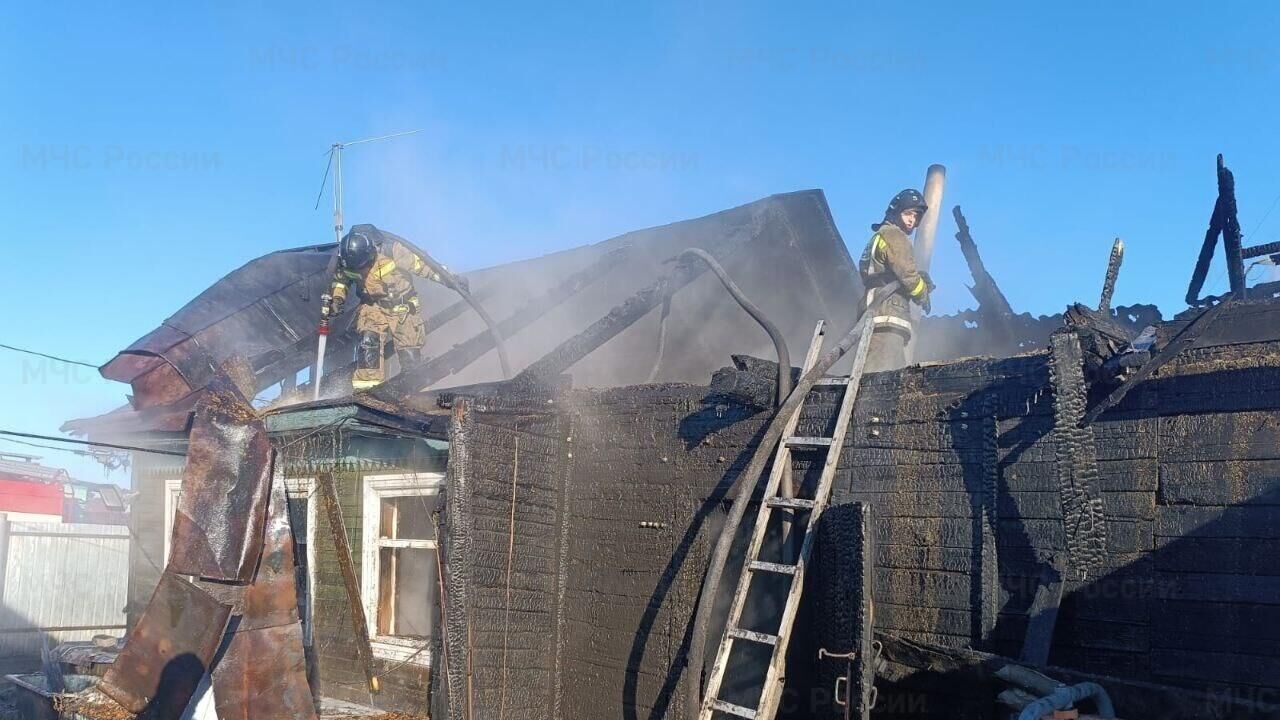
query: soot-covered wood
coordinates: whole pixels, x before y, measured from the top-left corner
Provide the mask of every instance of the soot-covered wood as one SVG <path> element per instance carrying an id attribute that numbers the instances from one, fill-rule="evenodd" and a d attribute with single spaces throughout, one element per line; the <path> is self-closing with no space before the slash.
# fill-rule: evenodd
<path id="1" fill-rule="evenodd" d="M 464 659 L 468 626 L 473 646 L 470 698 L 477 716 L 495 716 L 501 706 L 502 642 L 507 642 L 507 712 L 533 718 L 679 718 L 686 631 L 721 503 L 716 493 L 730 483 L 769 414 L 689 386 L 643 386 L 604 391 L 572 391 L 548 404 L 476 399 L 456 422 L 450 474 L 450 599 L 463 605 L 450 619 L 451 658 Z M 1066 580 L 1048 662 L 1093 673 L 1251 696 L 1280 692 L 1280 648 L 1280 569 L 1269 551 L 1280 523 L 1280 345 L 1235 343 L 1191 349 L 1134 389 L 1093 424 L 1106 553 L 1088 578 Z M 863 501 L 874 507 L 876 623 L 881 630 L 937 645 L 977 648 L 1015 657 L 1021 652 L 1035 593 L 1066 554 L 1048 356 L 1038 353 L 1001 360 L 970 360 L 867 376 L 857 405 L 831 502 Z M 975 718 L 991 710 L 987 689 L 944 674 L 895 687 L 902 697 L 881 696 L 886 708 L 943 715 L 954 707 Z M 518 473 L 511 632 L 503 631 L 514 437 L 539 449 L 546 467 Z M 803 410 L 798 435 L 823 435 L 832 426 L 839 393 L 821 388 Z M 1222 318 L 1224 337 L 1241 335 L 1228 326 L 1243 316 L 1234 309 Z M 451 662 L 461 698 L 466 698 L 466 672 Z M 795 473 L 801 482 L 818 473 L 816 461 Z M 1099 401 L 1107 388 L 1094 388 L 1088 401 Z"/>
<path id="2" fill-rule="evenodd" d="M 706 387 L 659 385 L 607 391 L 574 391 L 552 397 L 475 398 L 455 401 L 448 489 L 447 572 L 450 718 L 491 717 L 555 718 L 656 718 L 680 716 L 687 632 L 726 489 L 740 470 L 766 415 L 737 405 L 704 400 Z M 510 602 L 507 598 L 507 562 L 512 565 Z M 518 499 L 512 524 L 512 476 Z"/>

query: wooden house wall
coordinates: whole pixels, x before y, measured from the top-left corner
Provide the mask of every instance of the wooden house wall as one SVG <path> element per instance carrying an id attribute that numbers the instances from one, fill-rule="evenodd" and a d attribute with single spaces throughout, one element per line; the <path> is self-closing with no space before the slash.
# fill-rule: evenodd
<path id="1" fill-rule="evenodd" d="M 686 386 L 644 386 L 597 392 L 575 391 L 552 406 L 478 404 L 454 426 L 487 425 L 483 432 L 456 435 L 450 469 L 450 595 L 459 612 L 446 621 L 459 662 L 470 631 L 472 686 L 454 678 L 477 712 L 516 707 L 527 717 L 680 716 L 688 624 L 721 508 L 718 495 L 745 461 L 767 414 L 704 398 L 705 389 Z M 1088 576 L 1067 582 L 1048 663 L 1087 672 L 1262 698 L 1280 694 L 1280 653 L 1273 628 L 1280 617 L 1280 567 L 1268 551 L 1280 531 L 1280 342 L 1237 344 L 1192 350 L 1165 367 L 1092 425 L 1106 530 L 1105 559 Z M 1047 354 L 998 360 L 977 359 L 871 375 L 863 386 L 839 468 L 833 502 L 871 502 L 877 539 L 875 614 L 877 628 L 919 640 L 1019 656 L 1035 591 L 1067 561 Z M 835 422 L 836 391 L 805 407 L 799 434 L 822 434 Z M 966 707 L 982 718 L 992 712 L 990 695 L 965 699 L 961 687 L 958 698 L 913 708 L 944 714 Z M 516 472 L 513 460 L 516 435 L 545 468 Z M 514 547 L 511 603 L 506 601 L 507 558 Z M 812 481 L 818 470 L 813 462 L 797 476 Z M 512 514 L 512 479 L 521 498 Z M 513 683 L 503 699 L 499 677 Z"/>
<path id="2" fill-rule="evenodd" d="M 513 716 L 528 718 L 683 717 L 684 667 L 687 633 L 716 527 L 722 518 L 721 494 L 739 473 L 767 414 L 730 404 L 702 403 L 706 388 L 683 385 L 656 385 L 604 391 L 575 391 L 554 401 L 500 402 L 484 397 L 456 406 L 448 478 L 448 557 L 450 718 Z"/>
<path id="3" fill-rule="evenodd" d="M 127 627 L 132 629 L 151 598 L 165 566 L 165 498 L 167 481 L 181 479 L 184 463 L 182 458 L 134 452 L 131 480 L 132 488 L 138 492 L 131 502 L 129 524 L 132 541 L 130 545 L 130 565 L 126 613 Z"/>
<path id="4" fill-rule="evenodd" d="M 1280 345 L 1275 341 L 1196 348 L 1166 366 L 1093 424 L 1106 524 L 1106 556 L 1101 568 L 1083 581 L 1067 582 L 1049 664 L 1100 674 L 1227 692 L 1242 698 L 1280 697 L 1280 654 L 1275 621 L 1280 619 L 1280 567 L 1267 549 L 1280 537 Z M 976 648 L 1016 657 L 1021 652 L 1032 597 L 1066 547 L 1055 467 L 1052 400 L 1045 354 L 1020 358 L 920 367 L 870 377 L 857 406 L 833 501 L 862 500 L 873 504 L 878 543 L 875 599 L 877 628 L 927 642 Z M 818 408 L 806 434 L 833 421 Z"/>
<path id="5" fill-rule="evenodd" d="M 327 517 L 322 511 L 314 513 L 316 524 L 311 537 L 314 547 L 312 630 L 313 643 L 308 652 L 312 659 L 316 691 L 322 696 L 386 709 L 425 713 L 429 697 L 430 671 L 419 663 L 374 659 L 374 671 L 380 678 L 380 693 L 370 696 L 355 644 L 350 607 Z M 128 622 L 131 628 L 151 597 L 164 566 L 164 542 L 166 481 L 181 479 L 182 468 L 178 457 L 159 461 L 138 454 L 132 478 L 138 493 L 131 507 L 131 529 L 136 540 L 131 544 Z M 335 479 L 356 573 L 360 579 L 363 524 L 363 477 L 367 474 L 392 474 L 397 472 L 440 471 L 439 463 L 419 464 L 400 467 L 380 464 L 374 469 L 348 469 L 335 472 Z M 311 469 L 294 469 L 285 471 L 289 479 L 310 479 L 316 475 Z M 316 502 L 314 491 L 308 500 Z"/>
<path id="6" fill-rule="evenodd" d="M 426 713 L 429 699 L 430 670 L 419 663 L 374 659 L 373 670 L 380 680 L 380 692 L 370 695 L 351 619 L 351 609 L 327 515 L 321 510 L 314 515 L 316 523 L 313 536 L 315 565 L 312 571 L 314 580 L 312 653 L 317 674 L 319 693 L 325 697 L 391 710 Z M 380 468 L 374 473 L 357 470 L 335 471 L 334 478 L 358 583 L 361 578 L 364 522 L 363 505 L 363 477 L 367 474 L 387 474 L 397 472 L 396 468 Z M 398 469 L 404 472 L 414 472 L 414 467 Z"/>

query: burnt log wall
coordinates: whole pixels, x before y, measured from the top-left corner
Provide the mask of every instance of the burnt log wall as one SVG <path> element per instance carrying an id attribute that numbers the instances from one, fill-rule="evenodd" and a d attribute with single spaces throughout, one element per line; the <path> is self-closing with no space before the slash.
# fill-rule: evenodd
<path id="1" fill-rule="evenodd" d="M 448 682 L 436 692 L 447 693 L 451 717 L 547 717 L 556 654 L 559 569 L 557 548 L 562 522 L 562 474 L 568 454 L 561 449 L 566 437 L 562 417 L 555 406 L 481 410 L 464 401 L 455 406 L 447 489 L 446 592 L 446 637 L 449 648 Z"/>
<path id="2" fill-rule="evenodd" d="M 1274 698 L 1280 690 L 1280 635 L 1280 566 L 1267 550 L 1280 536 L 1280 342 L 1239 343 L 1249 328 L 1280 328 L 1280 313 L 1272 306 L 1246 305 L 1227 312 L 1200 344 L 1161 369 L 1093 424 L 1106 528 L 1106 554 L 1101 568 L 1083 580 L 1067 580 L 1049 660 L 1050 665 L 1165 684 L 1205 688 L 1241 698 Z M 842 460 L 833 502 L 871 502 L 879 545 L 875 592 L 877 629 L 932 643 L 973 647 L 1017 658 L 1022 651 L 1034 592 L 1069 561 L 1056 476 L 1053 407 L 1046 354 L 995 361 L 975 360 L 874 375 L 864 384 Z M 990 696 L 963 698 L 963 684 L 954 684 L 945 703 L 918 703 L 923 696 L 887 697 L 885 706 L 954 714 L 962 706 L 978 717 L 990 708 Z M 808 409 L 803 434 L 817 433 L 834 421 L 822 405 Z"/>
<path id="3" fill-rule="evenodd" d="M 713 539 L 708 529 L 723 516 L 719 496 L 740 470 L 767 414 L 726 403 L 702 403 L 706 389 L 676 384 L 604 391 L 574 391 L 549 403 L 544 399 L 521 404 L 484 398 L 459 402 L 454 415 L 448 485 L 447 568 L 450 718 L 516 716 L 528 718 L 677 717 L 683 713 L 683 656 L 689 626 Z M 511 498 L 513 473 L 517 479 L 514 523 Z M 507 601 L 507 562 L 511 562 L 511 600 Z M 517 438 L 520 447 L 518 472 L 514 464 Z"/>
<path id="4" fill-rule="evenodd" d="M 1277 340 L 1240 344 L 1236 322 L 1260 322 L 1257 308 L 1225 314 L 1204 343 L 1164 367 L 1093 424 L 1106 533 L 1103 565 L 1081 580 L 1062 573 L 1067 558 L 1047 354 L 924 366 L 867 376 L 838 470 L 833 502 L 870 502 L 877 545 L 875 611 L 877 628 L 921 641 L 983 649 L 1016 657 L 1022 652 L 1035 591 L 1055 576 L 1067 575 L 1049 664 L 1138 680 L 1211 689 L 1244 697 L 1274 697 L 1280 690 L 1280 567 L 1267 549 L 1280 533 L 1280 350 Z M 643 386 L 605 391 L 574 391 L 563 397 L 503 407 L 491 400 L 469 400 L 455 417 L 449 477 L 449 627 L 452 717 L 464 718 L 458 700 L 469 702 L 474 718 L 519 712 L 529 718 L 677 717 L 681 711 L 686 633 L 721 507 L 715 493 L 731 482 L 768 416 L 728 401 L 702 401 L 705 389 L 686 386 Z M 898 687 L 882 689 L 882 709 L 907 708 L 913 716 L 988 717 L 992 699 L 984 688 L 917 677 L 929 693 L 895 698 Z M 834 422 L 839 392 L 827 388 L 804 408 L 798 435 L 824 435 Z M 514 537 L 510 531 L 514 437 L 522 438 Z M 507 615 L 506 566 L 514 546 L 510 631 L 500 630 Z M 818 472 L 817 458 L 796 475 L 810 483 Z M 1280 328 L 1274 311 L 1260 320 Z"/>

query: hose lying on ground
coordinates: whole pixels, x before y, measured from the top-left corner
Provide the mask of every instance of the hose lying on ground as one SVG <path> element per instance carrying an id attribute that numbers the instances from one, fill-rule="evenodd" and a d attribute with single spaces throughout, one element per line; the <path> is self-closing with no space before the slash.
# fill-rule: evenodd
<path id="1" fill-rule="evenodd" d="M 688 657 L 687 707 L 689 720 L 697 720 L 702 706 L 701 677 L 711 613 L 736 532 L 765 467 L 774 454 L 788 419 L 801 405 L 818 380 L 841 358 L 845 355 L 862 333 L 871 331 L 873 312 L 901 285 L 894 281 L 878 290 L 850 331 L 805 374 L 774 415 L 747 466 L 737 477 L 726 495 L 734 500 L 715 547 L 700 594 L 691 635 Z"/>
<path id="2" fill-rule="evenodd" d="M 791 363 L 788 348 L 785 339 L 776 325 L 770 321 L 758 307 L 746 297 L 739 286 L 732 280 L 719 262 L 707 252 L 699 248 L 689 248 L 682 252 L 678 259 L 689 257 L 701 259 L 720 280 L 728 292 L 749 315 L 758 322 L 768 334 L 774 345 L 778 363 L 777 393 L 775 405 L 781 405 L 791 392 Z"/>
<path id="3" fill-rule="evenodd" d="M 1102 718 L 1116 718 L 1114 706 L 1106 690 L 1095 682 L 1083 682 L 1078 684 L 1059 688 L 1050 694 L 1027 705 L 1019 714 L 1018 720 L 1038 720 L 1059 710 L 1069 708 L 1083 700 L 1090 699 L 1095 703 L 1098 716 Z"/>

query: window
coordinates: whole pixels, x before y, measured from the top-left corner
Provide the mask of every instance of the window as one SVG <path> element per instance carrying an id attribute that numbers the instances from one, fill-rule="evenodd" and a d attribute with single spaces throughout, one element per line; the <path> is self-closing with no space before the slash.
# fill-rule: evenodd
<path id="1" fill-rule="evenodd" d="M 429 665 L 429 653 L 424 650 L 434 632 L 438 614 L 439 580 L 433 517 L 443 476 L 436 472 L 404 475 L 374 475 L 365 477 L 363 499 L 363 556 L 362 561 L 363 597 L 371 642 L 375 656 L 391 660 Z"/>
<path id="2" fill-rule="evenodd" d="M 167 568 L 170 557 L 173 527 L 177 509 L 181 495 L 182 478 L 169 478 L 164 481 L 165 518 L 164 533 L 164 564 Z"/>

